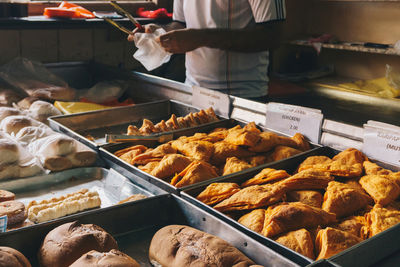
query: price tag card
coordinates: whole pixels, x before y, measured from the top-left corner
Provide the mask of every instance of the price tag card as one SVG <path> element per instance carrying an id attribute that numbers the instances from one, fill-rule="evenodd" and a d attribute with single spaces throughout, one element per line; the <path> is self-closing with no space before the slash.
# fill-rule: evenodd
<path id="1" fill-rule="evenodd" d="M 204 109 L 208 109 L 206 108 L 212 107 L 217 114 L 227 118 L 229 117 L 230 109 L 231 105 L 229 96 L 226 94 L 217 91 L 204 88 L 196 86 L 193 86 L 192 101 L 192 105 L 199 108 Z"/>
<path id="2" fill-rule="evenodd" d="M 1 216 L 0 219 L 0 232 L 6 232 L 7 226 L 7 220 L 8 218 L 6 214 L 5 216 Z"/>
<path id="3" fill-rule="evenodd" d="M 320 110 L 297 106 L 271 102 L 267 104 L 266 119 L 266 127 L 279 132 L 290 135 L 294 135 L 296 133 L 300 133 L 307 137 L 311 142 L 318 143 L 320 138 L 323 115 Z"/>
<path id="4" fill-rule="evenodd" d="M 369 157 L 387 162 L 394 165 L 400 166 L 400 127 L 398 127 L 391 125 L 376 123 L 369 123 L 364 125 L 364 139 L 363 152 Z"/>

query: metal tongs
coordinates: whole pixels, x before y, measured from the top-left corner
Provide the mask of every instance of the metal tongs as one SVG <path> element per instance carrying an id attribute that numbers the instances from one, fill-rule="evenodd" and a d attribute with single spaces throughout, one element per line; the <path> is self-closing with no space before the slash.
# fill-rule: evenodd
<path id="1" fill-rule="evenodd" d="M 165 143 L 170 141 L 173 140 L 173 133 L 160 133 L 162 134 L 157 134 L 145 136 L 126 135 L 116 134 L 106 134 L 105 137 L 107 143 L 130 142 L 135 141 L 145 140 L 146 141 L 156 141 L 160 143 Z"/>
<path id="2" fill-rule="evenodd" d="M 118 5 L 116 1 L 110 1 L 110 4 L 116 9 L 117 13 L 125 15 L 138 29 L 138 31 L 144 32 L 144 27 L 128 12 L 120 6 Z M 101 18 L 115 27 L 121 31 L 130 35 L 133 35 L 134 33 L 126 28 L 122 26 L 116 22 L 109 18 L 103 17 L 99 17 Z"/>

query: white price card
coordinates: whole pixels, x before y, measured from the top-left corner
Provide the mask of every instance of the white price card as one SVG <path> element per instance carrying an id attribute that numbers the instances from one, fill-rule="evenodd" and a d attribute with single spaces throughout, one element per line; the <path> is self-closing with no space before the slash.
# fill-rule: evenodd
<path id="1" fill-rule="evenodd" d="M 231 105 L 229 95 L 213 90 L 208 89 L 196 86 L 193 86 L 192 101 L 192 105 L 199 108 L 204 109 L 208 109 L 206 108 L 212 107 L 217 114 L 227 118 L 229 117 L 230 109 Z"/>
<path id="2" fill-rule="evenodd" d="M 318 143 L 320 138 L 323 115 L 320 110 L 297 106 L 271 102 L 267 104 L 266 117 L 266 127 L 279 132 L 290 135 L 294 135 L 296 133 L 300 133 L 307 137 L 311 142 Z"/>
<path id="3" fill-rule="evenodd" d="M 387 162 L 394 165 L 400 166 L 400 127 L 395 126 L 381 123 L 376 123 L 371 121 L 364 125 L 364 139 L 363 152 L 369 157 Z"/>

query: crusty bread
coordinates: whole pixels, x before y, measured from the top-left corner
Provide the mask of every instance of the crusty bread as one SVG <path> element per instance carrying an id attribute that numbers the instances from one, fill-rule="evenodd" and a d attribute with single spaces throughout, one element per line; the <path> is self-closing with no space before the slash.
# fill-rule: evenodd
<path id="1" fill-rule="evenodd" d="M 0 179 L 14 178 L 19 177 L 19 173 L 20 169 L 18 165 L 16 164 L 8 164 L 4 165 L 1 165 L 0 168 Z"/>
<path id="2" fill-rule="evenodd" d="M 71 161 L 71 162 L 74 167 L 85 167 L 90 166 L 94 164 L 97 158 L 97 156 L 96 152 L 89 150 L 85 151 L 80 151 L 73 153 L 72 153 L 66 157 Z"/>
<path id="3" fill-rule="evenodd" d="M 16 199 L 15 198 L 15 194 L 11 192 L 5 190 L 1 190 L 0 188 L 0 202 L 8 201 Z"/>
<path id="4" fill-rule="evenodd" d="M 75 141 L 71 138 L 61 134 L 55 134 L 51 136 L 49 136 L 40 149 L 42 152 L 44 157 L 45 156 L 64 156 L 73 153 L 76 149 L 75 145 Z"/>
<path id="5" fill-rule="evenodd" d="M 19 165 L 19 176 L 17 177 L 29 177 L 34 176 L 42 172 L 42 169 L 38 164 L 34 163 L 30 163 L 32 164 L 23 165 Z"/>
<path id="6" fill-rule="evenodd" d="M 140 267 L 140 265 L 133 259 L 119 250 L 112 249 L 111 251 L 107 252 L 100 252 L 93 250 L 81 256 L 78 260 L 73 263 L 70 267 Z"/>
<path id="7" fill-rule="evenodd" d="M 8 219 L 7 220 L 7 225 L 11 225 L 23 222 L 26 218 L 25 209 L 25 205 L 21 202 L 13 200 L 9 201 L 0 202 L 0 217 L 6 215 L 7 215 Z"/>
<path id="8" fill-rule="evenodd" d="M 42 162 L 43 166 L 47 169 L 53 171 L 60 171 L 72 168 L 73 166 L 71 160 L 67 159 L 69 158 L 56 156 L 54 157 L 52 157 L 44 158 Z"/>
<path id="9" fill-rule="evenodd" d="M 255 263 L 236 248 L 220 238 L 198 230 L 188 226 L 180 225 L 170 225 L 161 229 L 153 236 L 149 250 L 149 256 L 151 263 L 155 266 L 171 267 L 178 266 L 182 267 L 189 266 L 204 266 L 239 267 L 255 266 Z"/>
<path id="10" fill-rule="evenodd" d="M 27 258 L 20 252 L 12 248 L 8 247 L 1 246 L 0 249 L 0 267 L 31 267 L 31 265 Z"/>
<path id="11" fill-rule="evenodd" d="M 19 152 L 18 145 L 15 143 L 9 140 L 5 139 L 0 139 L 0 165 L 6 164 L 13 163 L 17 162 L 19 159 Z"/>
<path id="12" fill-rule="evenodd" d="M 52 104 L 48 102 L 40 100 L 33 102 L 29 108 L 29 116 L 33 117 L 35 119 L 40 121 L 44 123 L 47 123 L 47 118 L 51 116 L 61 115 L 61 112 Z"/>
<path id="13" fill-rule="evenodd" d="M 92 250 L 95 250 L 101 252 L 107 252 L 113 249 L 118 249 L 117 243 L 112 236 L 99 226 L 91 224 L 81 224 L 75 221 L 75 222 L 68 223 L 58 226 L 47 234 L 38 253 L 39 261 L 42 267 L 65 267 L 69 266 L 84 254 Z"/>

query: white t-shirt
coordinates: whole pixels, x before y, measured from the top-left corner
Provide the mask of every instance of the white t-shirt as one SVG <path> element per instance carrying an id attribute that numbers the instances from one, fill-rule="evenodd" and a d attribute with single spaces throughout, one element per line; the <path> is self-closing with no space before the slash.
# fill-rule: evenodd
<path id="1" fill-rule="evenodd" d="M 253 53 L 240 53 L 205 47 L 201 47 L 190 52 L 186 53 L 186 83 L 192 85 L 196 85 L 234 95 L 244 97 L 253 97 L 266 96 L 268 89 L 268 79 L 267 72 L 269 61 L 269 55 L 268 51 Z M 173 20 L 186 23 L 186 27 L 195 29 L 210 28 L 241 29 L 260 23 L 276 20 L 285 20 L 285 0 L 174 0 Z"/>

